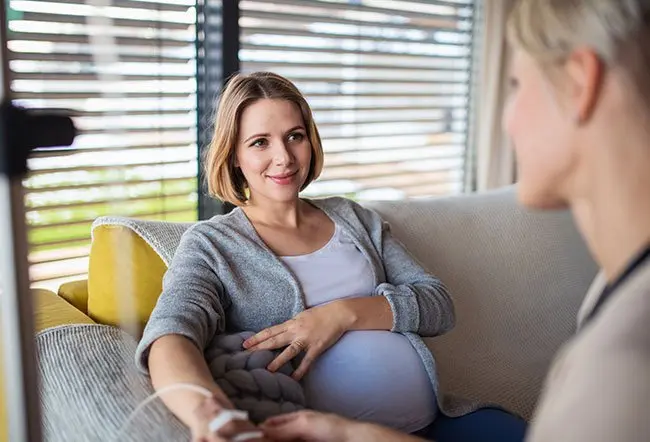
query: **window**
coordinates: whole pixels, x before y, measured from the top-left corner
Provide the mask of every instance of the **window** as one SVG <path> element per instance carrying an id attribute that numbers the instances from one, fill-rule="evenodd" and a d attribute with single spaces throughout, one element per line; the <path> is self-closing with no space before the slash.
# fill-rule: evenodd
<path id="1" fill-rule="evenodd" d="M 359 200 L 415 198 L 463 192 L 468 168 L 468 112 L 471 78 L 474 0 L 232 0 L 10 0 L 9 44 L 14 96 L 17 103 L 34 108 L 66 108 L 74 111 L 77 126 L 82 130 L 73 146 L 36 152 L 29 164 L 31 172 L 25 182 L 32 282 L 36 285 L 55 289 L 64 281 L 83 278 L 87 270 L 91 223 L 96 217 L 109 214 L 155 219 L 190 221 L 202 217 L 225 208 L 197 195 L 198 147 L 208 141 L 212 105 L 224 78 L 235 71 L 273 71 L 291 78 L 308 98 L 321 132 L 326 158 L 324 174 L 304 192 L 306 196 L 344 195 Z M 197 34 L 199 55 L 197 71 Z"/>
<path id="2" fill-rule="evenodd" d="M 343 195 L 362 200 L 422 197 L 463 192 L 466 164 L 473 14 L 473 0 L 440 1 L 328 0 L 240 0 L 240 66 L 242 71 L 274 71 L 293 80 L 311 103 L 323 140 L 325 155 L 325 167 L 322 177 L 304 192 L 309 196 Z"/>
<path id="3" fill-rule="evenodd" d="M 87 273 L 91 222 L 100 215 L 124 215 L 151 219 L 194 220 L 197 216 L 197 181 L 195 27 L 196 15 L 193 0 L 114 0 L 107 2 L 76 0 L 11 0 L 10 5 L 9 42 L 12 89 L 17 103 L 32 108 L 65 108 L 73 110 L 77 127 L 82 131 L 73 146 L 35 153 L 29 164 L 31 172 L 25 183 L 31 266 L 30 275 L 35 285 L 56 289 L 60 283 L 70 279 L 79 279 Z M 96 7 L 99 2 L 109 6 Z"/>

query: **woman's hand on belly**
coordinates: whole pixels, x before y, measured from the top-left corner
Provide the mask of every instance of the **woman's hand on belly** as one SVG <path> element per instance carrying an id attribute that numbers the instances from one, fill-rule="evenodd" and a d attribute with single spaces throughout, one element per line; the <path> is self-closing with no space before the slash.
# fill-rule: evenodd
<path id="1" fill-rule="evenodd" d="M 292 319 L 279 325 L 268 328 L 258 333 L 244 342 L 244 348 L 252 351 L 261 350 L 271 350 L 286 347 L 267 367 L 270 371 L 275 371 L 294 358 L 304 352 L 305 354 L 299 366 L 291 376 L 298 381 L 304 376 L 313 362 L 324 352 L 338 341 L 344 333 L 350 329 L 354 319 L 339 301 L 326 304 L 311 308 L 302 312 Z"/>

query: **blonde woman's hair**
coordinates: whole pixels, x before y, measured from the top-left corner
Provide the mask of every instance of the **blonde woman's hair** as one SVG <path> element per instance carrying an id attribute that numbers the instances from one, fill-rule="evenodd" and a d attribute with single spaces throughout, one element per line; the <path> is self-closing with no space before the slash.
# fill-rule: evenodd
<path id="1" fill-rule="evenodd" d="M 611 68 L 617 67 L 621 68 L 634 88 L 645 101 L 646 105 L 650 106 L 650 0 L 519 0 L 511 13 L 508 22 L 508 38 L 513 45 L 522 49 L 545 67 L 562 64 L 575 48 L 586 47 L 594 50 L 604 64 Z"/>
<path id="2" fill-rule="evenodd" d="M 236 147 L 239 141 L 239 126 L 242 113 L 250 105 L 261 99 L 281 99 L 295 103 L 300 110 L 312 151 L 310 167 L 307 178 L 303 184 L 301 190 L 320 176 L 324 159 L 321 140 L 309 106 L 305 98 L 291 81 L 277 74 L 266 72 L 246 74 L 237 74 L 230 79 L 222 93 L 218 102 L 213 136 L 209 145 L 205 152 L 204 161 L 205 176 L 210 196 L 240 206 L 246 204 L 248 199 L 246 182 L 242 173 L 235 165 L 235 157 Z"/>

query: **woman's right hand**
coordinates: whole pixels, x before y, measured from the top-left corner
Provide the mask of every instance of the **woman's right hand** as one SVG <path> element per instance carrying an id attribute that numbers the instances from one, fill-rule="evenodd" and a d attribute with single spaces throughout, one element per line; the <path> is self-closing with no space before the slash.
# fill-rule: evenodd
<path id="1" fill-rule="evenodd" d="M 248 420 L 233 420 L 227 423 L 216 432 L 209 431 L 209 423 L 222 412 L 230 407 L 222 405 L 217 396 L 213 396 L 204 400 L 194 411 L 194 423 L 191 427 L 192 439 L 193 442 L 228 442 L 235 436 L 243 433 L 256 432 L 261 430 Z M 261 438 L 247 439 L 247 442 L 266 442 L 268 439 Z"/>

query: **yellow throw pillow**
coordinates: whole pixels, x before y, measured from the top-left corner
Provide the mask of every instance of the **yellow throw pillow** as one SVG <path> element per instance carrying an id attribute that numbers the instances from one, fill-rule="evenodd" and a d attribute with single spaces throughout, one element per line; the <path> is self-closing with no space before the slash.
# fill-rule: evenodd
<path id="1" fill-rule="evenodd" d="M 87 314 L 88 294 L 88 282 L 86 278 L 85 280 L 81 280 L 64 283 L 58 288 L 58 295 L 82 312 Z"/>
<path id="2" fill-rule="evenodd" d="M 105 224 L 94 227 L 89 264 L 88 291 L 88 302 L 87 307 L 88 315 L 98 323 L 121 327 L 135 336 L 140 335 L 162 291 L 162 280 L 167 267 L 161 258 L 142 237 L 126 226 Z"/>

